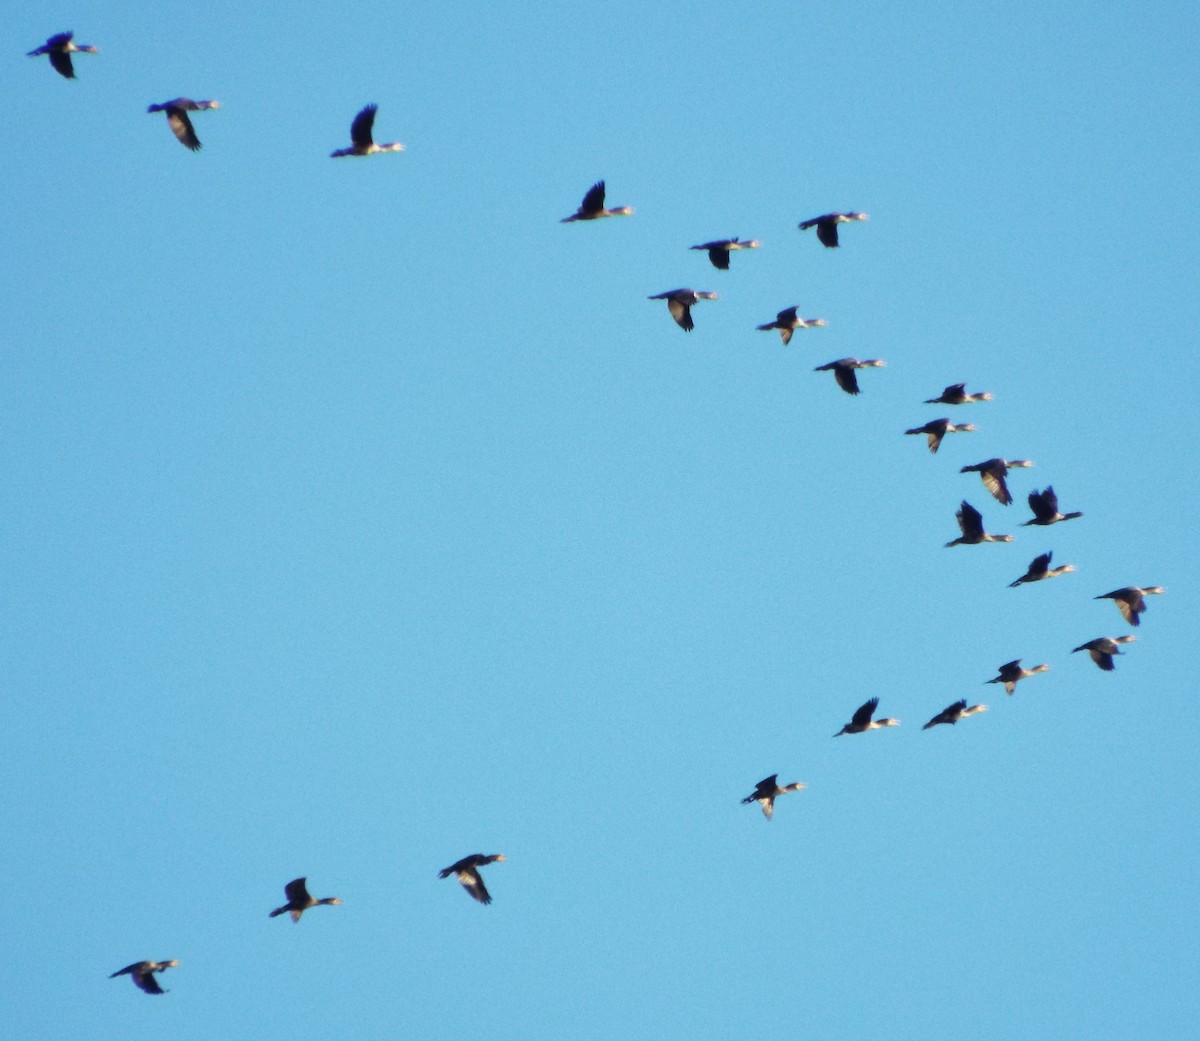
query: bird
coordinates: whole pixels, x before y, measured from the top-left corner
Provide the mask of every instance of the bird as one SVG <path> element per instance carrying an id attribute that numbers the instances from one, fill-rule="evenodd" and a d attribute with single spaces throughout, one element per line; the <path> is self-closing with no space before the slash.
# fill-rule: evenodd
<path id="1" fill-rule="evenodd" d="M 879 728 L 898 726 L 900 721 L 889 717 L 876 720 L 872 719 L 873 714 L 878 705 L 879 698 L 875 697 L 866 702 L 855 711 L 850 722 L 843 727 L 834 737 L 844 734 L 855 734 Z"/>
<path id="2" fill-rule="evenodd" d="M 162 961 L 143 961 L 131 964 L 111 974 L 109 978 L 115 978 L 122 975 L 130 975 L 134 984 L 145 993 L 152 994 L 161 994 L 166 993 L 154 977 L 153 973 L 160 973 L 171 967 L 176 967 L 180 964 L 177 959 Z"/>
<path id="3" fill-rule="evenodd" d="M 741 800 L 742 805 L 758 801 L 765 817 L 768 821 L 772 820 L 774 801 L 778 796 L 791 792 L 805 789 L 806 785 L 800 782 L 796 782 L 781 786 L 777 784 L 777 774 L 768 777 L 758 782 L 753 793 Z"/>
<path id="4" fill-rule="evenodd" d="M 97 54 L 99 48 L 89 45 L 78 45 L 73 42 L 74 34 L 69 31 L 53 35 L 41 46 L 27 53 L 27 56 L 36 56 L 47 55 L 52 66 L 62 77 L 69 79 L 76 78 L 71 56 L 71 52 Z"/>
<path id="5" fill-rule="evenodd" d="M 193 151 L 199 150 L 201 146 L 187 112 L 218 108 L 220 103 L 214 100 L 196 101 L 185 98 L 177 98 L 170 101 L 148 106 L 147 113 L 164 111 L 169 125 L 173 133 L 184 146 Z"/>
<path id="6" fill-rule="evenodd" d="M 1040 555 L 1031 562 L 1025 574 L 1009 584 L 1009 588 L 1015 588 L 1022 584 L 1034 582 L 1075 571 L 1076 569 L 1073 565 L 1067 564 L 1051 568 L 1052 551 Z"/>
<path id="7" fill-rule="evenodd" d="M 456 875 L 459 882 L 475 900 L 485 905 L 491 903 L 492 899 L 479 872 L 479 867 L 495 862 L 501 862 L 506 859 L 504 854 L 485 855 L 476 853 L 465 857 L 439 872 L 439 878 L 445 879 L 452 874 Z"/>
<path id="8" fill-rule="evenodd" d="M 1048 664 L 1041 664 L 1029 669 L 1022 668 L 1019 659 L 1004 664 L 999 667 L 999 676 L 985 682 L 989 684 L 1002 683 L 1007 694 L 1012 696 L 1019 681 L 1041 672 L 1048 671 L 1050 667 Z"/>
<path id="9" fill-rule="evenodd" d="M 983 462 L 962 467 L 960 473 L 978 472 L 985 486 L 995 499 L 1004 505 L 1010 505 L 1013 501 L 1005 480 L 1009 469 L 1016 468 L 1031 468 L 1034 464 L 1028 460 L 1008 460 L 1000 458 L 993 458 Z"/>
<path id="10" fill-rule="evenodd" d="M 964 499 L 956 516 L 961 533 L 959 537 L 945 544 L 947 548 L 962 544 L 972 545 L 988 542 L 1012 542 L 1014 538 L 1010 535 L 991 535 L 984 531 L 981 514 Z"/>
<path id="11" fill-rule="evenodd" d="M 668 308 L 675 322 L 685 331 L 691 331 L 694 327 L 694 323 L 691 317 L 690 309 L 699 299 L 708 299 L 715 300 L 719 296 L 714 292 L 695 291 L 689 288 L 680 288 L 647 297 L 652 300 L 667 300 Z"/>
<path id="12" fill-rule="evenodd" d="M 1165 589 L 1159 585 L 1149 587 L 1125 587 L 1094 598 L 1097 599 L 1112 599 L 1127 622 L 1134 626 L 1140 625 L 1140 615 L 1146 608 L 1144 597 L 1148 595 L 1165 593 Z"/>
<path id="13" fill-rule="evenodd" d="M 928 446 L 931 453 L 937 452 L 946 433 L 973 432 L 977 429 L 971 424 L 954 424 L 945 418 L 930 421 L 920 427 L 905 430 L 905 435 L 927 435 Z"/>
<path id="14" fill-rule="evenodd" d="M 713 266 L 720 270 L 728 270 L 730 266 L 731 252 L 740 250 L 759 249 L 760 243 L 756 240 L 742 241 L 737 238 L 731 238 L 712 241 L 689 247 L 692 250 L 701 250 L 706 251 Z"/>
<path id="15" fill-rule="evenodd" d="M 986 704 L 978 704 L 968 708 L 966 699 L 962 699 L 947 707 L 932 718 L 932 719 L 921 728 L 926 730 L 940 724 L 954 725 L 960 720 L 974 714 L 988 710 Z"/>
<path id="16" fill-rule="evenodd" d="M 885 367 L 885 361 L 877 359 L 861 361 L 854 358 L 844 358 L 816 367 L 813 371 L 832 371 L 839 386 L 847 393 L 851 395 L 858 395 L 860 391 L 855 371 L 856 369 L 872 367 Z"/>
<path id="17" fill-rule="evenodd" d="M 804 221 L 799 224 L 799 229 L 803 231 L 815 226 L 819 241 L 827 248 L 834 248 L 839 246 L 838 225 L 843 223 L 869 220 L 869 216 L 864 213 L 830 213 Z"/>
<path id="18" fill-rule="evenodd" d="M 591 220 L 616 216 L 632 215 L 634 211 L 628 206 L 606 209 L 605 204 L 606 185 L 604 180 L 599 180 L 586 193 L 576 213 L 562 219 L 560 223 Z"/>
<path id="19" fill-rule="evenodd" d="M 352 123 L 350 132 L 352 144 L 350 148 L 334 150 L 329 157 L 364 156 L 385 152 L 399 152 L 404 150 L 404 145 L 398 142 L 376 144 L 373 139 L 373 126 L 378 106 L 373 103 L 365 106 L 357 113 Z"/>
<path id="20" fill-rule="evenodd" d="M 1115 667 L 1113 657 L 1122 653 L 1119 649 L 1119 644 L 1133 642 L 1136 638 L 1132 634 L 1115 637 L 1101 637 L 1093 639 L 1073 649 L 1072 653 L 1086 650 L 1092 659 L 1102 671 L 1113 671 Z"/>
<path id="21" fill-rule="evenodd" d="M 1028 499 L 1029 506 L 1034 514 L 1034 518 L 1023 523 L 1023 526 L 1035 525 L 1046 526 L 1059 522 L 1084 516 L 1080 511 L 1064 514 L 1059 511 L 1057 495 L 1051 486 L 1047 486 L 1044 491 L 1040 492 L 1036 489 L 1029 494 Z"/>
<path id="22" fill-rule="evenodd" d="M 992 394 L 986 392 L 974 393 L 966 393 L 964 382 L 947 386 L 939 396 L 932 399 L 926 399 L 924 403 L 929 404 L 944 404 L 957 405 L 967 403 L 993 400 Z"/>
<path id="23" fill-rule="evenodd" d="M 787 346 L 790 342 L 794 331 L 798 329 L 805 329 L 815 327 L 824 327 L 827 323 L 824 318 L 810 319 L 805 319 L 798 317 L 798 307 L 791 307 L 777 313 L 774 321 L 756 326 L 759 331 L 779 330 L 783 345 Z"/>
<path id="24" fill-rule="evenodd" d="M 285 884 L 285 895 L 288 901 L 283 905 L 273 910 L 268 915 L 272 918 L 289 912 L 293 922 L 298 924 L 304 911 L 319 905 L 339 905 L 343 902 L 338 897 L 331 897 L 316 899 L 311 896 L 306 885 L 306 877 L 302 877 Z"/>

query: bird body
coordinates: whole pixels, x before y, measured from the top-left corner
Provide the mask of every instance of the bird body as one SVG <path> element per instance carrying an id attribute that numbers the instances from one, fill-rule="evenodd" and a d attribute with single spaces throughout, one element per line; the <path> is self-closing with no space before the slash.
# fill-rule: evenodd
<path id="1" fill-rule="evenodd" d="M 404 145 L 398 142 L 375 144 L 373 137 L 373 126 L 378 106 L 373 103 L 365 106 L 356 114 L 351 126 L 351 147 L 333 151 L 329 157 L 364 156 L 386 152 L 399 152 L 404 150 Z"/>
<path id="2" fill-rule="evenodd" d="M 763 779 L 756 786 L 755 791 L 740 801 L 744 804 L 758 802 L 766 819 L 770 821 L 773 815 L 774 800 L 781 795 L 794 791 L 802 790 L 807 786 L 803 783 L 797 782 L 781 786 L 777 784 L 777 774 Z"/>
<path id="3" fill-rule="evenodd" d="M 855 711 L 850 722 L 843 727 L 834 737 L 844 734 L 855 734 L 881 728 L 898 726 L 900 721 L 889 716 L 875 721 L 872 717 L 878 705 L 879 698 L 875 697 L 866 702 Z"/>
<path id="4" fill-rule="evenodd" d="M 694 327 L 690 309 L 699 299 L 709 299 L 714 300 L 718 298 L 715 292 L 698 291 L 688 288 L 681 288 L 653 295 L 647 298 L 653 300 L 666 300 L 671 314 L 676 323 L 685 331 L 690 332 Z"/>
<path id="5" fill-rule="evenodd" d="M 945 544 L 947 548 L 961 544 L 972 545 L 988 542 L 1012 542 L 1014 538 L 1010 535 L 991 535 L 984 530 L 981 514 L 964 499 L 956 516 L 961 533 L 959 537 Z"/>
<path id="6" fill-rule="evenodd" d="M 130 975 L 134 984 L 145 993 L 152 994 L 161 994 L 165 993 L 154 976 L 155 973 L 160 973 L 171 967 L 176 967 L 180 964 L 177 959 L 162 961 L 143 961 L 129 965 L 111 974 L 109 978 L 115 978 L 122 975 Z"/>
<path id="7" fill-rule="evenodd" d="M 851 395 L 858 395 L 860 391 L 855 370 L 863 368 L 876 367 L 885 367 L 885 361 L 876 359 L 862 361 L 852 358 L 844 358 L 816 367 L 813 371 L 832 371 L 839 386 L 847 393 Z"/>
<path id="8" fill-rule="evenodd" d="M 176 137 L 184 146 L 193 151 L 199 150 L 201 145 L 187 112 L 218 108 L 220 103 L 214 100 L 196 101 L 186 98 L 177 98 L 167 102 L 150 105 L 147 110 L 148 113 L 165 112 L 169 126 Z"/>
<path id="9" fill-rule="evenodd" d="M 758 249 L 761 244 L 756 240 L 742 241 L 736 237 L 708 242 L 690 247 L 691 250 L 699 250 L 706 251 L 711 262 L 714 267 L 721 270 L 729 270 L 731 253 L 739 250 Z"/>
<path id="10" fill-rule="evenodd" d="M 319 905 L 340 905 L 342 901 L 335 897 L 316 899 L 311 896 L 306 885 L 306 877 L 300 877 L 285 885 L 285 895 L 287 902 L 269 913 L 269 917 L 275 917 L 285 913 L 289 913 L 293 922 L 298 924 L 304 911 Z"/>
<path id="11" fill-rule="evenodd" d="M 993 458 L 980 463 L 962 467 L 960 473 L 978 472 L 984 485 L 996 500 L 1006 506 L 1013 502 L 1005 479 L 1010 468 L 1028 468 L 1034 466 L 1030 460 L 1009 460 L 998 458 Z"/>
<path id="12" fill-rule="evenodd" d="M 74 33 L 69 31 L 53 35 L 41 46 L 29 52 L 26 56 L 48 56 L 51 65 L 63 78 L 76 79 L 71 57 L 71 53 L 82 53 L 97 54 L 99 49 L 94 46 L 74 44 Z"/>
<path id="13" fill-rule="evenodd" d="M 1095 599 L 1112 599 L 1127 622 L 1134 626 L 1140 625 L 1140 614 L 1146 610 L 1145 595 L 1163 594 L 1166 590 L 1158 585 L 1149 587 L 1126 587 L 1095 597 Z"/>
<path id="14" fill-rule="evenodd" d="M 968 708 L 966 699 L 962 699 L 944 709 L 921 728 L 925 730 L 941 724 L 955 725 L 958 721 L 971 715 L 988 710 L 986 704 L 977 704 Z"/>
<path id="15" fill-rule="evenodd" d="M 1007 694 L 1012 695 L 1019 681 L 1041 672 L 1048 671 L 1050 667 L 1048 664 L 1041 664 L 1029 669 L 1022 668 L 1019 659 L 1000 665 L 998 676 L 986 682 L 990 684 L 1002 683 Z"/>
<path id="16" fill-rule="evenodd" d="M 1047 486 L 1044 491 L 1033 490 L 1028 497 L 1028 503 L 1034 515 L 1033 519 L 1024 522 L 1023 526 L 1035 525 L 1046 526 L 1063 521 L 1083 516 L 1082 512 L 1060 513 L 1058 506 L 1058 498 L 1052 486 Z"/>
<path id="17" fill-rule="evenodd" d="M 838 225 L 842 223 L 865 221 L 870 218 L 866 213 L 830 213 L 804 221 L 799 224 L 799 229 L 804 231 L 815 226 L 818 239 L 826 248 L 835 248 L 839 246 Z"/>
<path id="18" fill-rule="evenodd" d="M 1115 637 L 1102 637 L 1091 640 L 1073 649 L 1072 653 L 1086 651 L 1099 668 L 1104 671 L 1113 671 L 1115 667 L 1113 657 L 1122 653 L 1119 648 L 1120 644 L 1132 642 L 1136 639 L 1132 634 Z"/>
<path id="19" fill-rule="evenodd" d="M 756 326 L 759 331 L 779 330 L 783 345 L 786 346 L 790 343 L 794 330 L 825 326 L 827 322 L 824 318 L 805 319 L 798 316 L 798 307 L 791 307 L 778 312 L 774 321 Z"/>
<path id="20" fill-rule="evenodd" d="M 948 418 L 940 418 L 929 422 L 919 427 L 907 429 L 905 435 L 926 435 L 930 453 L 937 453 L 944 436 L 949 433 L 968 432 L 973 432 L 977 429 L 971 424 L 952 424 Z"/>
<path id="21" fill-rule="evenodd" d="M 993 400 L 993 396 L 988 392 L 970 393 L 965 392 L 965 383 L 958 383 L 946 387 L 938 397 L 931 399 L 926 399 L 924 403 L 929 404 L 944 404 L 957 405 L 966 403 L 988 401 Z"/>
<path id="22" fill-rule="evenodd" d="M 609 209 L 605 208 L 606 185 L 604 180 L 599 180 L 585 194 L 580 206 L 574 214 L 561 219 L 560 223 L 566 223 L 578 221 L 587 221 L 616 216 L 632 215 L 634 211 L 631 207 L 625 206 Z"/>
<path id="23" fill-rule="evenodd" d="M 1072 572 L 1076 570 L 1075 566 L 1068 564 L 1054 567 L 1050 567 L 1052 556 L 1052 550 L 1035 558 L 1030 564 L 1025 574 L 1009 584 L 1009 588 L 1015 588 L 1022 584 L 1034 582 Z"/>
<path id="24" fill-rule="evenodd" d="M 501 862 L 506 859 L 504 854 L 486 855 L 472 853 L 439 872 L 439 878 L 445 879 L 453 874 L 468 893 L 477 901 L 485 905 L 491 903 L 492 899 L 479 872 L 479 867 L 496 862 Z"/>

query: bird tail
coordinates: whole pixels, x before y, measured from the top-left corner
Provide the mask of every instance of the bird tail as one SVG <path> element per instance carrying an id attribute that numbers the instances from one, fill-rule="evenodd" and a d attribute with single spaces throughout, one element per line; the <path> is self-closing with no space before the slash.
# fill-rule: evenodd
<path id="1" fill-rule="evenodd" d="M 283 906 L 275 909 L 269 912 L 269 917 L 272 918 L 279 916 L 287 912 L 288 908 L 287 906 Z"/>

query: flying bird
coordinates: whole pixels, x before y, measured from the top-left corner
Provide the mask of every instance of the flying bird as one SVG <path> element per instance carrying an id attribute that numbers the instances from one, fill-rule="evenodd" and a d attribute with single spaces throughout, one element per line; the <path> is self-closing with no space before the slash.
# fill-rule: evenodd
<path id="1" fill-rule="evenodd" d="M 333 151 L 329 157 L 364 156 L 385 152 L 399 152 L 404 150 L 404 145 L 398 142 L 375 144 L 373 137 L 373 126 L 378 106 L 372 103 L 365 106 L 356 114 L 351 126 L 351 147 Z"/>
<path id="2" fill-rule="evenodd" d="M 71 53 L 83 53 L 98 54 L 98 48 L 90 45 L 78 45 L 73 42 L 74 33 L 69 31 L 53 35 L 41 46 L 29 52 L 26 56 L 36 56 L 47 55 L 52 66 L 62 77 L 69 79 L 76 79 Z"/>
<path id="3" fill-rule="evenodd" d="M 984 530 L 981 514 L 964 499 L 956 516 L 961 533 L 959 537 L 945 544 L 947 548 L 960 544 L 973 545 L 988 542 L 1012 542 L 1014 538 L 1010 535 L 990 535 Z"/>
<path id="4" fill-rule="evenodd" d="M 1132 634 L 1115 637 L 1102 637 L 1091 640 L 1073 649 L 1072 653 L 1086 650 L 1100 669 L 1104 671 L 1113 671 L 1115 667 L 1113 657 L 1122 654 L 1118 645 L 1134 641 L 1136 638 Z"/>
<path id="5" fill-rule="evenodd" d="M 844 358 L 816 367 L 813 371 L 833 371 L 836 382 L 849 395 L 858 395 L 860 391 L 855 370 L 864 368 L 885 366 L 885 362 L 878 359 L 860 361 L 854 358 Z"/>
<path id="6" fill-rule="evenodd" d="M 1164 587 L 1158 586 L 1149 587 L 1125 587 L 1094 598 L 1097 599 L 1112 599 L 1127 622 L 1134 626 L 1140 625 L 1140 615 L 1146 608 L 1144 597 L 1148 595 L 1165 593 Z"/>
<path id="7" fill-rule="evenodd" d="M 477 901 L 485 905 L 491 903 L 492 899 L 479 872 L 480 867 L 495 862 L 501 862 L 506 859 L 504 854 L 487 855 L 473 854 L 463 858 L 439 872 L 439 878 L 445 879 L 453 874 L 468 893 Z"/>
<path id="8" fill-rule="evenodd" d="M 1034 464 L 1028 460 L 1009 460 L 998 458 L 993 458 L 980 463 L 962 467 L 960 473 L 978 472 L 984 485 L 996 500 L 1005 505 L 1010 505 L 1013 501 L 1005 479 L 1010 468 L 1031 468 Z"/>
<path id="9" fill-rule="evenodd" d="M 149 105 L 147 113 L 165 112 L 168 123 L 175 136 L 184 146 L 193 151 L 199 150 L 201 145 L 188 115 L 188 111 L 196 111 L 219 108 L 219 102 L 214 100 L 196 101 L 185 98 L 177 98 L 164 103 Z"/>
<path id="10" fill-rule="evenodd" d="M 1033 519 L 1024 522 L 1023 526 L 1035 525 L 1046 526 L 1059 522 L 1084 516 L 1080 511 L 1064 514 L 1059 511 L 1057 495 L 1051 486 L 1047 486 L 1044 491 L 1033 490 L 1028 497 L 1028 503 L 1034 515 Z"/>
<path id="11" fill-rule="evenodd" d="M 586 193 L 577 211 L 573 214 L 562 219 L 560 223 L 594 220 L 607 217 L 630 215 L 634 212 L 632 208 L 628 206 L 606 209 L 605 204 L 606 185 L 604 180 L 599 180 Z"/>
<path id="12" fill-rule="evenodd" d="M 675 322 L 685 331 L 691 331 L 694 327 L 690 309 L 699 299 L 709 299 L 714 300 L 718 298 L 715 292 L 696 291 L 689 288 L 681 288 L 647 297 L 652 300 L 667 300 L 668 308 Z"/>
<path id="13" fill-rule="evenodd" d="M 798 317 L 798 307 L 792 307 L 778 312 L 774 321 L 756 326 L 759 331 L 779 330 L 783 346 L 787 346 L 790 343 L 794 330 L 825 326 L 827 322 L 824 318 L 806 319 Z"/>
<path id="14" fill-rule="evenodd" d="M 831 213 L 807 220 L 799 224 L 799 230 L 806 230 L 815 226 L 818 239 L 827 248 L 839 247 L 838 225 L 842 223 L 865 221 L 869 219 L 868 215 L 864 213 Z"/>
<path id="15" fill-rule="evenodd" d="M 269 917 L 275 917 L 285 913 L 289 913 L 293 922 L 298 924 L 304 911 L 319 905 L 339 905 L 343 902 L 338 897 L 331 897 L 316 899 L 311 896 L 306 885 L 306 877 L 300 877 L 286 884 L 285 891 L 286 903 L 270 912 Z"/>
<path id="16" fill-rule="evenodd" d="M 176 967 L 180 964 L 178 960 L 173 959 L 165 961 L 143 961 L 129 965 L 111 974 L 109 978 L 115 978 L 122 975 L 130 975 L 134 984 L 145 993 L 152 994 L 161 994 L 166 993 L 154 977 L 154 973 L 160 973 L 171 967 Z"/>
<path id="17" fill-rule="evenodd" d="M 753 793 L 741 800 L 742 805 L 758 801 L 765 817 L 769 822 L 772 818 L 775 799 L 781 795 L 794 791 L 802 790 L 807 786 L 803 783 L 797 782 L 781 786 L 777 784 L 777 774 L 768 777 L 758 782 Z"/>
<path id="18" fill-rule="evenodd" d="M 1013 661 L 1006 663 L 999 667 L 999 676 L 985 682 L 991 684 L 1002 683 L 1007 694 L 1012 696 L 1018 682 L 1041 672 L 1048 671 L 1050 667 L 1048 664 L 1041 664 L 1029 669 L 1022 668 L 1019 659 Z"/>
<path id="19" fill-rule="evenodd" d="M 1039 581 L 1077 570 L 1073 565 L 1067 564 L 1051 568 L 1052 550 L 1035 558 L 1030 564 L 1025 574 L 1009 584 L 1009 588 L 1015 588 L 1022 584 Z"/>
<path id="20" fill-rule="evenodd" d="M 974 432 L 976 428 L 971 424 L 953 424 L 946 417 L 928 422 L 922 426 L 905 430 L 905 435 L 926 435 L 929 450 L 932 454 L 937 452 L 945 435 L 949 433 L 966 432 Z"/>
<path id="21" fill-rule="evenodd" d="M 933 718 L 921 728 L 925 730 L 941 724 L 955 725 L 958 721 L 971 715 L 988 710 L 986 704 L 978 704 L 968 708 L 965 698 L 949 706 L 933 717 Z"/>
<path id="22" fill-rule="evenodd" d="M 873 721 L 872 717 L 878 705 L 879 698 L 875 697 L 866 702 L 855 711 L 850 722 L 843 727 L 834 737 L 844 734 L 856 734 L 879 728 L 898 726 L 900 721 L 889 717 Z"/>
<path id="23" fill-rule="evenodd" d="M 947 386 L 939 396 L 932 399 L 926 399 L 924 403 L 929 404 L 942 404 L 957 405 L 974 402 L 990 401 L 994 399 L 992 394 L 986 392 L 974 393 L 966 393 L 964 382 Z"/>
<path id="24" fill-rule="evenodd" d="M 690 247 L 691 250 L 698 250 L 707 251 L 709 259 L 714 267 L 720 270 L 728 270 L 730 266 L 731 252 L 740 250 L 759 249 L 760 243 L 756 240 L 742 241 L 736 237 L 708 242 Z"/>

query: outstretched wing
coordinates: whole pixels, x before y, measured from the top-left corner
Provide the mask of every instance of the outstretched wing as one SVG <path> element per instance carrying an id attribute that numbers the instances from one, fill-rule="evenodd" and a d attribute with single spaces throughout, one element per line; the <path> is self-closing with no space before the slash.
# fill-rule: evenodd
<path id="1" fill-rule="evenodd" d="M 373 125 L 377 109 L 377 104 L 367 104 L 354 118 L 351 128 L 351 139 L 355 148 L 363 149 L 368 148 L 373 144 Z"/>
<path id="2" fill-rule="evenodd" d="M 851 721 L 853 726 L 864 726 L 871 721 L 873 714 L 877 707 L 879 699 L 876 697 L 871 699 L 858 708 L 853 715 Z"/>
<path id="3" fill-rule="evenodd" d="M 186 147 L 193 151 L 199 150 L 201 145 L 189 117 L 184 109 L 177 107 L 169 107 L 167 111 L 167 120 L 172 131 L 178 140 Z"/>

